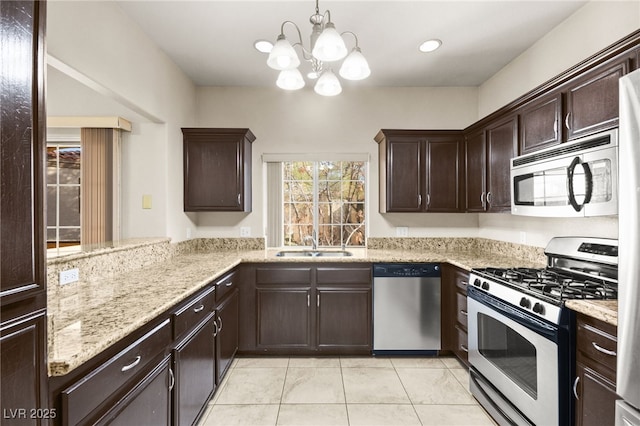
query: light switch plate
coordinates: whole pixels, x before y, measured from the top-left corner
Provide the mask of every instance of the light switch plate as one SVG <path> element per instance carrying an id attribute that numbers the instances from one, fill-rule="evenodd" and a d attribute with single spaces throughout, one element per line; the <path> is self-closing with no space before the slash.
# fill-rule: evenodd
<path id="1" fill-rule="evenodd" d="M 60 285 L 63 285 L 79 281 L 79 269 L 77 268 L 76 268 L 68 270 L 62 271 L 60 273 L 59 279 Z"/>
<path id="2" fill-rule="evenodd" d="M 251 228 L 249 227 L 240 227 L 240 237 L 250 237 L 251 233 Z"/>
<path id="3" fill-rule="evenodd" d="M 396 236 L 399 237 L 407 237 L 408 235 L 408 227 L 396 227 Z"/>
<path id="4" fill-rule="evenodd" d="M 151 209 L 152 207 L 152 196 L 147 194 L 148 195 L 143 195 L 142 202 L 142 208 L 145 209 Z"/>

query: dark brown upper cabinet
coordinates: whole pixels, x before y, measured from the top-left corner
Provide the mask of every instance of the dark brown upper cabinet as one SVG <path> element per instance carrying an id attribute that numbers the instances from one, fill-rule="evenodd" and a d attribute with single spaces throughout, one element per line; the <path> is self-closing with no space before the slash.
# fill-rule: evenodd
<path id="1" fill-rule="evenodd" d="M 559 92 L 554 92 L 536 99 L 522 107 L 520 111 L 520 154 L 525 154 L 561 143 L 562 134 L 561 130 L 562 108 L 562 94 Z"/>
<path id="2" fill-rule="evenodd" d="M 379 145 L 380 171 L 380 212 L 464 212 L 464 172 L 463 168 L 464 148 L 463 132 L 458 131 L 388 130 L 383 128 L 374 139 Z"/>
<path id="3" fill-rule="evenodd" d="M 631 60 L 628 55 L 624 55 L 600 66 L 588 72 L 569 82 L 566 92 L 566 107 L 564 121 L 566 140 L 570 140 L 602 130 L 618 127 L 618 119 L 619 113 L 618 108 L 619 96 L 618 79 L 630 71 Z"/>
<path id="4" fill-rule="evenodd" d="M 220 211 L 251 212 L 251 144 L 256 138 L 249 129 L 229 128 L 183 128 L 184 166 L 184 211 L 196 212 L 201 211 Z"/>
<path id="5" fill-rule="evenodd" d="M 509 212 L 511 207 L 510 182 L 510 160 L 517 155 L 518 145 L 518 117 L 514 114 L 496 120 L 479 129 L 474 130 L 468 133 L 466 139 L 466 212 Z"/>

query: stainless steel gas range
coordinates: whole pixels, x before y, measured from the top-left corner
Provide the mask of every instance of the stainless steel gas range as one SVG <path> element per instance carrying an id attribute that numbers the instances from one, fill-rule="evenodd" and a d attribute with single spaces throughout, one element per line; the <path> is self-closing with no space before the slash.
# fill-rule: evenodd
<path id="1" fill-rule="evenodd" d="M 563 305 L 566 299 L 617 299 L 617 274 L 618 240 L 587 238 L 561 237 L 552 239 L 545 249 L 548 267 L 539 269 L 521 268 L 504 269 L 498 268 L 472 269 L 468 290 L 468 313 L 470 385 L 473 394 L 500 425 L 573 425 L 572 381 L 574 374 L 575 315 Z"/>

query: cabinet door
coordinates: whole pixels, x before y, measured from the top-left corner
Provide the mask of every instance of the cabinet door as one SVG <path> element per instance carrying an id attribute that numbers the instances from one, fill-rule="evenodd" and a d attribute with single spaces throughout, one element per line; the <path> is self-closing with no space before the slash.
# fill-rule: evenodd
<path id="1" fill-rule="evenodd" d="M 613 425 L 615 421 L 615 402 L 618 398 L 615 391 L 615 385 L 599 374 L 582 363 L 578 362 L 576 365 L 577 382 L 575 387 L 577 395 L 576 406 L 576 426 L 592 426 Z"/>
<path id="2" fill-rule="evenodd" d="M 171 393 L 170 389 L 173 384 L 173 374 L 170 367 L 170 356 L 166 356 L 160 364 L 139 383 L 109 412 L 96 423 L 100 425 L 128 426 L 135 425 L 147 425 L 152 426 L 171 425 Z"/>
<path id="3" fill-rule="evenodd" d="M 257 288 L 257 316 L 258 320 L 257 345 L 258 349 L 308 349 L 312 347 L 311 324 L 311 287 L 280 287 L 274 286 Z"/>
<path id="4" fill-rule="evenodd" d="M 571 84 L 567 92 L 567 109 L 565 119 L 565 123 L 567 135 L 566 139 L 573 139 L 602 130 L 617 127 L 619 113 L 618 109 L 619 97 L 618 79 L 629 72 L 629 59 L 625 57 L 615 62 L 596 69 L 579 78 Z"/>
<path id="5" fill-rule="evenodd" d="M 199 416 L 206 406 L 215 388 L 215 344 L 214 340 L 215 324 L 215 316 L 211 313 L 205 323 L 174 349 L 175 377 L 175 401 L 174 416 L 176 424 L 183 425 L 191 425 Z"/>
<path id="6" fill-rule="evenodd" d="M 486 146 L 484 129 L 471 134 L 467 135 L 465 144 L 466 164 L 466 211 L 471 212 L 482 212 L 486 210 Z"/>
<path id="7" fill-rule="evenodd" d="M 463 188 L 462 159 L 463 144 L 461 140 L 455 140 L 439 141 L 428 140 L 427 145 L 427 200 L 423 200 L 423 204 L 428 212 L 459 212 L 464 210 L 462 199 Z"/>
<path id="8" fill-rule="evenodd" d="M 25 320 L 3 323 L 0 338 L 0 379 L 2 402 L 4 419 L 11 415 L 19 416 L 19 409 L 28 409 L 26 414 L 28 417 L 28 410 L 43 407 L 42 401 L 46 401 L 46 370 L 45 347 L 46 315 L 44 310 L 34 314 Z M 30 425 L 41 424 L 42 419 L 28 419 L 17 417 L 15 419 L 21 418 L 19 424 Z"/>
<path id="9" fill-rule="evenodd" d="M 248 129 L 191 129 L 183 128 L 184 143 L 184 211 L 251 211 L 251 153 L 250 144 L 255 138 Z"/>
<path id="10" fill-rule="evenodd" d="M 219 332 L 216 339 L 216 359 L 217 363 L 216 368 L 216 383 L 219 384 L 226 373 L 238 349 L 239 307 L 239 293 L 236 288 L 216 309 Z"/>
<path id="11" fill-rule="evenodd" d="M 347 352 L 351 354 L 360 350 L 367 355 L 371 350 L 372 323 L 371 305 L 371 288 L 318 288 L 316 294 L 317 316 L 317 342 L 319 350 L 334 353 Z"/>
<path id="12" fill-rule="evenodd" d="M 44 205 L 43 201 L 45 148 L 44 141 L 44 66 L 44 31 L 46 8 L 44 2 L 30 1 L 4 1 L 0 3 L 2 21 L 0 60 L 2 64 L 2 95 L 0 129 L 1 140 L 0 147 L 0 248 L 2 255 L 0 266 L 0 305 L 5 306 L 10 303 L 44 292 L 46 275 L 44 235 Z M 8 319 L 5 313 L 3 320 Z"/>
<path id="13" fill-rule="evenodd" d="M 486 199 L 488 212 L 501 212 L 510 211 L 511 207 L 511 198 L 510 187 L 511 183 L 510 174 L 511 159 L 517 155 L 517 138 L 518 132 L 517 117 L 515 116 L 488 127 L 486 133 L 487 155 L 487 190 Z"/>
<path id="14" fill-rule="evenodd" d="M 561 127 L 560 122 L 562 115 L 562 95 L 558 92 L 543 97 L 523 107 L 520 112 L 520 155 L 525 154 L 561 143 Z"/>
<path id="15" fill-rule="evenodd" d="M 387 212 L 417 212 L 421 210 L 423 189 L 422 181 L 421 168 L 424 163 L 422 149 L 422 140 L 414 138 L 390 138 L 388 142 L 387 151 L 387 166 L 386 196 Z"/>

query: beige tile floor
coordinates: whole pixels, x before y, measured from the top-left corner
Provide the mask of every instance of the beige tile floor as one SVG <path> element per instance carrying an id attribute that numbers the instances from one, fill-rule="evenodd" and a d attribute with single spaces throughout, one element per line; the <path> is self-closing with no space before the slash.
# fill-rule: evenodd
<path id="1" fill-rule="evenodd" d="M 409 425 L 466 426 L 495 424 L 468 392 L 468 371 L 454 358 L 359 358 L 343 357 L 321 358 L 278 358 L 237 358 L 200 421 L 199 426 L 266 425 Z"/>

